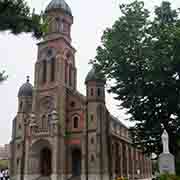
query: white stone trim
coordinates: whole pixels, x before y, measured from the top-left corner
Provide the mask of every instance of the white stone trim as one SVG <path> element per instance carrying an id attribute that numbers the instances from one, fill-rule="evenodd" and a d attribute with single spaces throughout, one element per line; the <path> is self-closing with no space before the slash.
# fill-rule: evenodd
<path id="1" fill-rule="evenodd" d="M 24 175 L 24 180 L 35 180 L 41 176 L 40 174 L 35 174 L 31 175 Z"/>

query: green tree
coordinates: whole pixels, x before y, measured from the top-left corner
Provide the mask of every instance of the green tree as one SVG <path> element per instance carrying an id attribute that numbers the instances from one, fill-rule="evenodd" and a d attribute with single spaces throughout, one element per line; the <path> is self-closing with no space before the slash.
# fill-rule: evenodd
<path id="1" fill-rule="evenodd" d="M 1 72 L 0 73 L 0 83 L 7 79 L 7 75 L 5 75 L 5 71 Z"/>
<path id="2" fill-rule="evenodd" d="M 46 31 L 47 27 L 46 19 L 44 15 L 42 13 L 39 15 L 34 12 L 30 13 L 30 9 L 25 0 L 0 0 L 0 31 L 6 31 L 8 30 L 12 33 L 16 35 L 21 33 L 23 32 L 28 33 L 32 33 L 33 37 L 40 39 Z M 0 82 L 1 82 L 7 79 L 7 76 L 4 76 L 4 72 L 0 73 Z"/>
<path id="3" fill-rule="evenodd" d="M 42 28 L 41 17 L 43 16 L 33 13 L 35 12 L 30 13 L 30 9 L 26 2 L 23 0 L 1 0 L 0 3 L 0 31 L 4 31 L 9 30 L 14 34 L 19 34 L 23 32 L 28 33 L 32 33 L 34 37 L 38 38 L 38 39 L 42 37 L 43 33 Z"/>
<path id="4" fill-rule="evenodd" d="M 168 2 L 163 2 L 160 7 L 155 8 L 155 19 L 150 18 L 150 14 L 148 10 L 144 8 L 144 3 L 140 1 L 134 1 L 133 3 L 120 5 L 120 8 L 122 16 L 117 20 L 111 28 L 106 29 L 102 37 L 102 45 L 97 48 L 97 55 L 92 62 L 97 72 L 99 72 L 106 76 L 108 80 L 114 80 L 110 85 L 109 91 L 116 95 L 115 99 L 119 100 L 121 107 L 126 108 L 131 116 L 129 120 L 137 123 L 131 130 L 133 135 L 133 139 L 137 146 L 143 148 L 146 153 L 150 153 L 154 152 L 158 154 L 162 152 L 161 135 L 164 128 L 168 131 L 170 138 L 170 148 L 172 153 L 177 154 L 177 142 L 180 132 L 180 59 L 180 22 L 178 18 L 178 11 L 171 9 L 171 4 Z"/>

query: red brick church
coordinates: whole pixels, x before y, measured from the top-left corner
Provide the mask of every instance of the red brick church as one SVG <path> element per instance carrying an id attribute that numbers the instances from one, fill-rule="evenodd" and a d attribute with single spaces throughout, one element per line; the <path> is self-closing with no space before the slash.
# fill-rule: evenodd
<path id="1" fill-rule="evenodd" d="M 151 160 L 140 150 L 135 148 L 133 144 L 127 127 L 119 120 L 112 116 L 106 107 L 105 96 L 105 86 L 106 80 L 99 77 L 93 69 L 87 74 L 85 81 L 86 87 L 86 96 L 82 95 L 77 89 L 77 73 L 75 55 L 76 51 L 71 43 L 71 27 L 73 23 L 73 16 L 70 8 L 64 0 L 52 0 L 45 10 L 49 22 L 48 27 L 48 31 L 41 42 L 38 45 L 38 51 L 37 60 L 35 64 L 35 81 L 33 86 L 28 79 L 20 88 L 18 94 L 18 99 L 19 105 L 17 114 L 13 121 L 13 125 L 11 145 L 10 170 L 12 180 L 42 180 L 40 179 L 54 180 L 111 180 L 118 176 L 128 177 L 130 179 L 149 179 L 151 176 Z"/>

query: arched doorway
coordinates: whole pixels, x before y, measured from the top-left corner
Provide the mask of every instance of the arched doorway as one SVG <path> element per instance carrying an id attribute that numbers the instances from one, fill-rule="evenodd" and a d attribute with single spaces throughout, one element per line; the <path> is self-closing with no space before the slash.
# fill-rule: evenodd
<path id="1" fill-rule="evenodd" d="M 72 175 L 75 176 L 80 176 L 81 174 L 81 151 L 78 149 L 74 149 L 72 152 Z"/>
<path id="2" fill-rule="evenodd" d="M 52 158 L 52 156 L 51 152 L 49 148 L 43 148 L 40 153 L 40 167 L 41 175 L 44 176 L 50 176 L 52 172 L 51 162 Z"/>

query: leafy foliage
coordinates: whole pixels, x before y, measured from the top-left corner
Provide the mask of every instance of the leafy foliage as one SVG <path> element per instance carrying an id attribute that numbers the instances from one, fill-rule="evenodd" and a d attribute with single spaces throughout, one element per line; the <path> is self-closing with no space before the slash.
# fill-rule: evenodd
<path id="1" fill-rule="evenodd" d="M 8 160 L 0 160 L 0 170 L 3 169 L 9 168 L 8 167 Z"/>
<path id="2" fill-rule="evenodd" d="M 16 35 L 21 33 L 23 32 L 28 33 L 32 33 L 33 37 L 40 39 L 43 35 L 43 34 L 47 32 L 47 25 L 48 27 L 47 21 L 45 15 L 44 16 L 42 12 L 40 15 L 36 14 L 33 12 L 31 15 L 30 10 L 30 9 L 26 2 L 23 0 L 0 0 L 0 31 L 6 31 L 8 30 L 12 33 Z M 4 76 L 4 72 L 1 72 L 0 75 L 0 82 L 1 82 L 7 79 L 7 76 Z"/>
<path id="3" fill-rule="evenodd" d="M 124 108 L 128 109 L 128 113 L 132 115 L 129 120 L 136 122 L 136 126 L 131 129 L 134 141 L 138 147 L 144 148 L 145 153 L 150 153 L 154 152 L 158 154 L 162 152 L 161 145 L 161 135 L 164 128 L 166 129 L 170 137 L 170 148 L 172 153 L 177 154 L 177 145 L 176 141 L 180 134 L 180 78 L 180 22 L 178 18 L 178 11 L 171 9 L 171 4 L 168 2 L 163 2 L 160 7 L 155 7 L 155 19 L 150 18 L 149 11 L 144 8 L 144 3 L 140 1 L 134 1 L 133 3 L 120 5 L 120 8 L 122 16 L 117 20 L 111 28 L 106 29 L 102 38 L 102 45 L 97 48 L 97 55 L 92 62 L 97 71 L 105 75 L 107 78 L 116 82 L 110 85 L 109 92 L 116 94 L 116 99 L 120 101 L 120 105 Z"/>
<path id="4" fill-rule="evenodd" d="M 156 179 L 158 180 L 180 180 L 180 177 L 175 175 L 165 174 L 161 174 L 163 175 L 159 175 L 161 176 Z"/>
<path id="5" fill-rule="evenodd" d="M 5 71 L 1 72 L 0 73 L 0 83 L 7 79 L 7 77 L 9 76 L 5 75 Z"/>
<path id="6" fill-rule="evenodd" d="M 28 33 L 32 33 L 34 37 L 39 38 L 37 39 L 41 38 L 44 32 L 44 22 L 42 21 L 43 17 L 42 13 L 41 15 L 35 14 L 34 11 L 31 15 L 30 10 L 30 9 L 26 2 L 23 0 L 0 0 L 0 31 L 4 31 L 9 30 L 14 34 L 19 34 L 23 32 Z"/>

